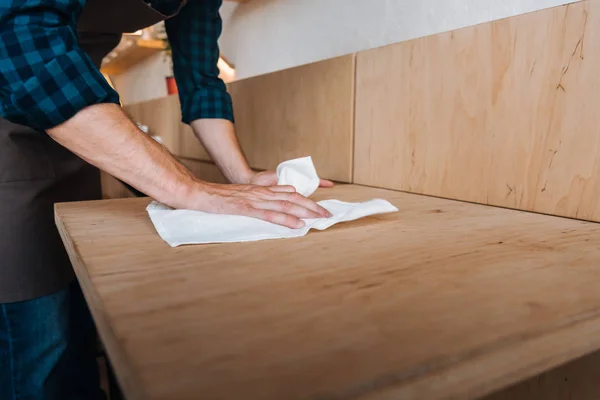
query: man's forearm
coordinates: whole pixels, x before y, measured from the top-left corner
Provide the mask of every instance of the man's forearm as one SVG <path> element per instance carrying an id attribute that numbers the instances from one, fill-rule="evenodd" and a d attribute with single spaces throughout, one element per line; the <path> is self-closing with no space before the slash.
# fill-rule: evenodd
<path id="1" fill-rule="evenodd" d="M 234 126 L 230 121 L 221 119 L 200 119 L 192 122 L 191 125 L 197 137 L 202 143 L 214 162 L 218 165 L 223 174 L 233 183 L 244 184 L 255 184 L 265 186 L 277 185 L 278 178 L 275 171 L 267 171 L 256 173 L 250 168 L 237 139 Z M 321 179 L 320 184 L 321 187 L 333 187 L 333 182 Z"/>
<path id="2" fill-rule="evenodd" d="M 292 228 L 298 228 L 304 225 L 303 218 L 316 218 L 331 215 L 324 208 L 296 193 L 293 187 L 283 186 L 269 188 L 256 185 L 217 185 L 198 180 L 163 147 L 138 129 L 125 115 L 119 106 L 112 104 L 99 104 L 85 108 L 70 119 L 56 127 L 48 130 L 48 134 L 59 143 L 92 164 L 124 181 L 153 198 L 171 207 L 189 209 L 222 214 L 244 215 L 265 220 Z M 218 145 L 226 146 L 223 152 L 216 151 L 225 171 L 231 171 L 230 180 L 244 179 L 245 160 L 241 153 L 227 157 L 227 153 L 234 153 L 226 142 L 209 141 L 209 146 Z"/>
<path id="3" fill-rule="evenodd" d="M 253 175 L 253 172 L 248 164 L 237 139 L 234 126 L 230 121 L 221 119 L 202 119 L 191 122 L 191 125 L 196 135 L 203 145 L 213 160 L 229 181 L 233 183 L 244 184 L 250 183 Z"/>
<path id="4" fill-rule="evenodd" d="M 174 207 L 188 207 L 190 193 L 197 189 L 201 183 L 165 149 L 159 144 L 139 130 L 126 116 L 118 105 L 111 104 L 99 104 L 85 108 L 68 121 L 46 132 L 59 143 L 92 164 L 120 179 L 159 201 Z"/>

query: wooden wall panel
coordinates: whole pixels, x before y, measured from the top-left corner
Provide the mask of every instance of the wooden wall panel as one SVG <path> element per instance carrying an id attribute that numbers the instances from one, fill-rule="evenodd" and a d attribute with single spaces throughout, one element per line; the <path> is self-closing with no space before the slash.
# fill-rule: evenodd
<path id="1" fill-rule="evenodd" d="M 107 199 L 130 198 L 135 196 L 129 189 L 118 180 L 112 176 L 105 172 L 101 171 L 101 178 L 102 198 Z"/>
<path id="2" fill-rule="evenodd" d="M 293 158 L 309 155 L 313 157 L 318 171 L 322 177 L 344 182 L 352 182 L 354 101 L 355 55 L 349 55 L 235 82 L 227 85 L 233 99 L 238 137 L 251 166 L 256 169 L 274 169 L 280 162 Z M 160 136 L 165 146 L 176 156 L 205 161 L 209 161 L 210 157 L 194 135 L 190 127 L 181 123 L 180 103 L 176 95 L 144 102 L 123 107 L 133 120 L 148 126 L 150 134 Z"/>
<path id="3" fill-rule="evenodd" d="M 596 201 L 600 187 L 600 50 L 600 1 L 591 0 L 536 12 L 360 53 L 357 58 L 355 165 L 354 174 L 356 183 L 591 220 L 600 221 L 600 201 Z"/>
<path id="4" fill-rule="evenodd" d="M 272 169 L 284 160 L 308 155 L 312 156 L 318 171 L 322 177 L 347 182 L 352 180 L 353 147 L 354 67 L 354 54 L 235 82 L 228 86 L 233 99 L 237 130 L 240 141 L 252 167 L 259 169 Z"/>
<path id="5" fill-rule="evenodd" d="M 202 160 L 211 160 L 201 143 L 196 139 L 190 126 L 182 123 L 181 118 L 180 103 L 177 95 L 170 96 L 124 106 L 123 108 L 133 121 L 148 126 L 149 130 L 149 134 L 160 137 L 164 145 L 176 156 L 187 157 Z"/>

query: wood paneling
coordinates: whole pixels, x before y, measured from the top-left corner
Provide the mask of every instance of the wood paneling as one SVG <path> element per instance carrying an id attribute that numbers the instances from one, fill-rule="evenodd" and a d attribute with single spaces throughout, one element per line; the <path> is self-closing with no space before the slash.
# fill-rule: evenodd
<path id="1" fill-rule="evenodd" d="M 208 161 L 210 158 L 204 148 L 196 138 L 190 126 L 182 123 L 180 105 L 179 99 L 177 95 L 169 96 L 148 101 L 128 105 L 123 107 L 125 111 L 133 121 L 148 126 L 150 135 L 160 137 L 164 145 L 176 156 L 184 157 Z"/>
<path id="2" fill-rule="evenodd" d="M 357 55 L 356 142 L 355 182 L 375 186 L 591 220 L 600 221 L 600 203 L 597 199 L 600 188 L 600 74 L 600 51 L 600 1 L 592 0 L 546 10 L 363 52 Z"/>
<path id="3" fill-rule="evenodd" d="M 103 199 L 114 199 L 135 197 L 135 195 L 124 185 L 118 180 L 112 176 L 102 171 L 101 172 L 101 177 L 102 195 Z"/>
<path id="4" fill-rule="evenodd" d="M 317 170 L 322 177 L 349 183 L 352 179 L 352 163 L 354 76 L 354 56 L 350 55 L 230 83 L 229 90 L 233 99 L 238 137 L 251 166 L 258 169 L 274 169 L 279 163 L 288 159 L 309 155 L 313 157 Z"/>
<path id="5" fill-rule="evenodd" d="M 238 138 L 252 168 L 259 169 L 274 169 L 281 161 L 311 154 L 321 177 L 349 183 L 352 179 L 355 61 L 354 55 L 350 55 L 230 83 L 227 87 L 233 98 Z M 176 156 L 210 162 L 210 157 L 194 135 L 190 126 L 181 123 L 180 105 L 177 95 L 130 105 L 123 107 L 133 120 L 148 126 L 150 134 L 161 137 L 164 145 Z"/>
<path id="6" fill-rule="evenodd" d="M 365 187 L 345 185 L 318 191 L 314 199 L 335 198 L 355 202 L 375 197 L 386 198 L 400 208 L 399 213 L 376 216 L 344 224 L 297 239 L 170 248 L 157 235 L 144 209 L 149 199 L 135 199 L 63 204 L 56 205 L 57 223 L 104 340 L 130 399 L 194 399 L 201 392 L 205 398 L 242 399 L 453 399 L 477 397 L 600 349 L 600 249 L 600 224 Z"/>
<path id="7" fill-rule="evenodd" d="M 188 159 L 180 158 L 179 161 L 184 165 L 198 178 L 205 181 L 215 183 L 229 183 L 228 181 L 218 168 L 217 166 L 211 163 L 207 162 L 200 161 Z"/>

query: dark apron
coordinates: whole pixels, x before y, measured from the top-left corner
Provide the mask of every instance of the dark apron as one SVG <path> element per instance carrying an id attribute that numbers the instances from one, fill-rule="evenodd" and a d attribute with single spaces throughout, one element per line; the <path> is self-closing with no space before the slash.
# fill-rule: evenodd
<path id="1" fill-rule="evenodd" d="M 54 141 L 46 134 L 0 118 L 0 303 L 28 300 L 55 292 L 67 286 L 74 276 L 72 268 L 54 223 L 53 204 L 59 202 L 101 199 L 99 171 Z M 81 47 L 99 68 L 102 58 L 117 45 L 123 32 L 133 32 L 164 20 L 165 16 L 155 11 L 141 0 L 88 0 L 80 16 L 78 28 Z"/>

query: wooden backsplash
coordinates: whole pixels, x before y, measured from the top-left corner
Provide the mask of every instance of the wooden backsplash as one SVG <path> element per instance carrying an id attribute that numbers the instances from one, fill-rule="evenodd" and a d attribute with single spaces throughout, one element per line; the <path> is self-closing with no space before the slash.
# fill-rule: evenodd
<path id="1" fill-rule="evenodd" d="M 259 169 L 274 168 L 280 161 L 311 154 L 322 177 L 341 181 L 589 220 L 600 221 L 600 206 L 595 194 L 600 186 L 600 119 L 596 117 L 600 96 L 600 52 L 596 51 L 600 35 L 600 0 L 588 0 L 435 35 L 235 82 L 228 85 L 234 104 L 238 136 L 252 167 Z M 166 146 L 177 156 L 204 161 L 210 160 L 188 126 L 181 124 L 178 99 L 174 96 L 124 107 L 135 121 L 148 125 L 152 134 L 161 136 Z"/>
<path id="2" fill-rule="evenodd" d="M 595 0 L 549 9 L 364 52 L 358 55 L 354 176 L 357 183 L 525 210 L 598 221 L 600 217 L 600 202 L 596 201 L 600 180 L 600 119 L 597 114 L 600 103 L 600 51 L 600 3 Z"/>

